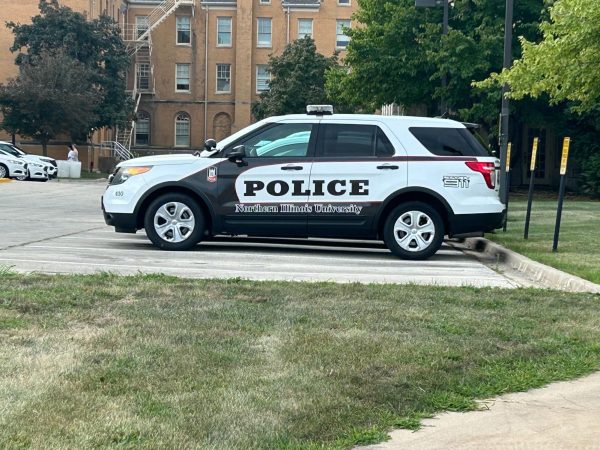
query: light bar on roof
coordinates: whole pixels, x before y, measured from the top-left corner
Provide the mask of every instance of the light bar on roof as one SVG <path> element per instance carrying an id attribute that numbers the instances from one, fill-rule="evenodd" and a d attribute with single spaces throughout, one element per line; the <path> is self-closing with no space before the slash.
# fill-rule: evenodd
<path id="1" fill-rule="evenodd" d="M 333 106 L 331 105 L 307 105 L 307 114 L 312 115 L 332 115 L 333 113 Z"/>

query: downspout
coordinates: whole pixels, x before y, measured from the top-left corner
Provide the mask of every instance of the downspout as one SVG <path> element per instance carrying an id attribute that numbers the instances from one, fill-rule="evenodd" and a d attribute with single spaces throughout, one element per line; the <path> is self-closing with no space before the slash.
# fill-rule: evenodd
<path id="1" fill-rule="evenodd" d="M 204 94 L 204 139 L 206 142 L 207 136 L 208 117 L 207 119 L 208 109 L 208 55 L 209 23 L 209 6 L 206 6 L 205 23 L 205 71 Z"/>
<path id="2" fill-rule="evenodd" d="M 287 10 L 287 39 L 286 44 L 289 44 L 290 42 L 290 9 L 288 5 Z"/>

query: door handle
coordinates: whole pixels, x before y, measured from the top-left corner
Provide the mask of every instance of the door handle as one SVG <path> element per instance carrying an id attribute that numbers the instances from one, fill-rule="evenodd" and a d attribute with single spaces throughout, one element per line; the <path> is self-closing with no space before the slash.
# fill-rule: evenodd
<path id="1" fill-rule="evenodd" d="M 281 167 L 281 170 L 293 170 L 298 171 L 303 169 L 303 167 L 301 166 L 285 166 Z"/>
<path id="2" fill-rule="evenodd" d="M 387 164 L 385 165 L 377 166 L 377 169 L 382 170 L 395 170 L 399 169 L 399 166 L 395 165 L 391 165 Z"/>

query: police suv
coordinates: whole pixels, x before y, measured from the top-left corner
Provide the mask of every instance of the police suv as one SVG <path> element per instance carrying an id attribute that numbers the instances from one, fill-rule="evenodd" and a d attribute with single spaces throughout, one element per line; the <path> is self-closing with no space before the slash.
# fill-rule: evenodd
<path id="1" fill-rule="evenodd" d="M 152 156 L 134 159 L 119 164 L 102 199 L 105 221 L 119 232 L 133 233 L 142 228 L 157 247 L 167 250 L 186 250 L 212 235 L 233 235 L 299 237 L 319 237 L 383 240 L 392 253 L 404 259 L 425 259 L 440 249 L 444 235 L 452 237 L 493 230 L 502 224 L 505 209 L 498 192 L 498 161 L 480 142 L 467 125 L 447 119 L 367 115 L 334 115 L 330 106 L 311 106 L 307 115 L 289 115 L 269 118 L 253 124 L 218 143 L 209 138 L 202 154 Z"/>

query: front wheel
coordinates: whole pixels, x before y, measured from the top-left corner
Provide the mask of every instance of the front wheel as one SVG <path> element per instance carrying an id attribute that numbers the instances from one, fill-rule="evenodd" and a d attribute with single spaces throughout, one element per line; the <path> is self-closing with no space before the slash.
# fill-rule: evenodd
<path id="1" fill-rule="evenodd" d="M 9 177 L 9 173 L 7 167 L 2 164 L 0 164 L 0 179 Z"/>
<path id="2" fill-rule="evenodd" d="M 444 225 L 439 213 L 433 207 L 421 202 L 409 202 L 396 207 L 387 217 L 384 228 L 384 240 L 386 245 L 392 253 L 404 259 L 413 260 L 420 260 L 428 258 L 437 252 L 442 245 L 444 234 Z"/>
<path id="3" fill-rule="evenodd" d="M 205 229 L 203 212 L 197 202 L 188 195 L 176 193 L 161 195 L 151 203 L 146 211 L 144 219 L 144 226 L 147 235 L 154 245 L 165 250 L 187 250 L 194 247 L 201 240 Z"/>

